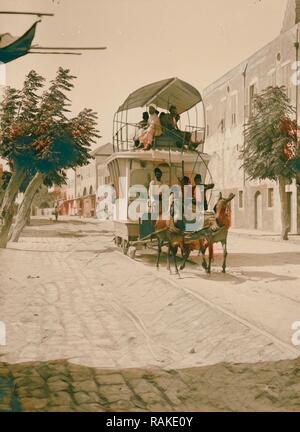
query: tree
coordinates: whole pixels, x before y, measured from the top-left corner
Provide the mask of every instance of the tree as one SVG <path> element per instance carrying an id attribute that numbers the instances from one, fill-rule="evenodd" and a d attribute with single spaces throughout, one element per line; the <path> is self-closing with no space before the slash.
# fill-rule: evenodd
<path id="1" fill-rule="evenodd" d="M 4 196 L 0 212 L 0 216 L 3 222 L 0 237 L 0 247 L 6 247 L 9 230 L 12 222 L 11 210 L 17 194 L 22 183 L 27 179 L 35 179 L 33 184 L 29 181 L 31 193 L 24 194 L 25 201 L 20 208 L 28 207 L 27 199 L 31 201 L 33 191 L 41 185 L 45 176 L 50 175 L 54 176 L 63 169 L 71 168 L 87 164 L 91 156 L 89 152 L 90 146 L 98 136 L 96 128 L 96 113 L 89 109 L 85 109 L 73 118 L 68 118 L 70 111 L 70 101 L 65 94 L 73 88 L 73 77 L 67 69 L 59 68 L 56 78 L 50 82 L 49 89 L 41 94 L 41 90 L 44 86 L 44 78 L 38 75 L 35 71 L 31 71 L 26 78 L 22 91 L 8 88 L 4 98 L 0 105 L 0 128 L 1 132 L 0 155 L 10 162 L 12 169 L 12 175 Z"/>
<path id="2" fill-rule="evenodd" d="M 62 171 L 57 171 L 49 174 L 45 174 L 38 172 L 32 177 L 25 191 L 22 201 L 19 206 L 15 224 L 14 227 L 10 231 L 8 238 L 14 242 L 18 242 L 20 236 L 22 231 L 30 218 L 31 206 L 36 194 L 40 188 L 43 184 L 48 187 L 55 185 L 61 185 L 66 183 L 66 174 Z"/>
<path id="3" fill-rule="evenodd" d="M 290 119 L 295 117 L 295 112 L 288 98 L 284 87 L 268 87 L 259 94 L 255 95 L 253 102 L 253 113 L 245 127 L 245 147 L 241 152 L 242 166 L 250 179 L 268 179 L 278 181 L 281 205 L 281 217 L 282 229 L 281 236 L 283 240 L 288 240 L 288 234 L 289 228 L 287 204 L 287 196 L 285 190 L 286 184 L 291 182 L 296 174 L 292 166 L 289 162 L 293 149 L 297 148 L 298 137 L 298 133 L 295 121 Z"/>

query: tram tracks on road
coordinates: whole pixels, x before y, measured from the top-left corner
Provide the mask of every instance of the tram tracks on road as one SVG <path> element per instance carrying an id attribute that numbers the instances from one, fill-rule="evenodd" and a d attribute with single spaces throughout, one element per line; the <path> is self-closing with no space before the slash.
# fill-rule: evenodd
<path id="1" fill-rule="evenodd" d="M 219 312 L 242 325 L 243 326 L 262 336 L 271 342 L 282 350 L 295 358 L 300 356 L 300 350 L 285 342 L 280 339 L 269 332 L 263 329 L 246 319 L 233 312 L 222 306 L 208 299 L 199 293 L 197 293 L 192 289 L 184 285 L 181 278 L 179 283 L 174 281 L 172 276 L 165 276 L 160 274 L 158 275 L 156 270 L 147 267 L 147 270 L 151 272 L 155 277 L 160 279 L 177 289 L 179 289 L 186 294 L 196 299 L 215 311 Z M 132 258 L 125 255 L 119 254 L 128 260 L 132 262 Z M 143 265 L 143 263 L 135 260 L 136 265 Z"/>

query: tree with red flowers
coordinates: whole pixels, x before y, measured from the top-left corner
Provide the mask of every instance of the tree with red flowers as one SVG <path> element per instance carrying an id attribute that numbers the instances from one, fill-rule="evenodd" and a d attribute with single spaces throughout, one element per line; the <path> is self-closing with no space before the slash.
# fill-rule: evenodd
<path id="1" fill-rule="evenodd" d="M 27 214 L 36 191 L 44 181 L 50 178 L 62 181 L 62 170 L 88 164 L 91 157 L 89 152 L 91 145 L 99 135 L 96 128 L 97 120 L 96 113 L 89 109 L 84 109 L 75 117 L 70 117 L 70 101 L 66 95 L 73 87 L 74 78 L 67 69 L 59 68 L 55 79 L 51 81 L 48 90 L 42 92 L 46 81 L 33 70 L 27 75 L 22 90 L 8 88 L 0 106 L 0 155 L 8 160 L 12 169 L 12 174 L 3 198 L 0 211 L 0 217 L 2 221 L 0 237 L 0 247 L 6 247 L 9 233 L 12 222 L 12 211 L 15 200 L 22 183 L 27 180 L 28 184 L 17 217 L 15 228 L 17 239 L 26 222 L 25 214 Z"/>
<path id="2" fill-rule="evenodd" d="M 250 179 L 268 179 L 278 181 L 281 205 L 282 239 L 288 240 L 289 223 L 288 218 L 287 197 L 285 189 L 286 185 L 296 178 L 296 172 L 293 166 L 290 162 L 299 152 L 299 131 L 294 120 L 295 116 L 295 111 L 288 98 L 284 87 L 268 87 L 254 97 L 253 106 L 253 113 L 245 127 L 245 147 L 241 153 L 241 157 L 245 171 Z"/>

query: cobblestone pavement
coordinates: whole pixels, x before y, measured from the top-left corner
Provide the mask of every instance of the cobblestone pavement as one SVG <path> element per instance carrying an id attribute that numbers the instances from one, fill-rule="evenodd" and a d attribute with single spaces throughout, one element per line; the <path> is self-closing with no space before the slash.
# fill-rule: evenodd
<path id="1" fill-rule="evenodd" d="M 269 363 L 231 365 L 222 363 L 212 366 L 167 371 L 155 369 L 106 369 L 90 368 L 72 364 L 66 361 L 56 361 L 44 363 L 34 362 L 16 365 L 0 364 L 0 411 L 110 411 L 262 411 L 300 411 L 300 359 L 293 361 L 289 360 Z"/>
<path id="2" fill-rule="evenodd" d="M 0 368 L 0 410 L 165 410 L 274 409 L 299 409 L 299 361 L 295 360 L 300 351 L 291 344 L 291 323 L 300 320 L 300 299 L 299 284 L 300 266 L 299 253 L 296 246 L 234 237 L 230 249 L 228 274 L 224 276 L 219 271 L 220 258 L 217 250 L 213 274 L 209 277 L 191 263 L 180 279 L 167 273 L 163 263 L 159 272 L 153 269 L 153 254 L 140 250 L 135 261 L 123 256 L 114 245 L 109 225 L 98 225 L 76 221 L 48 225 L 45 220 L 42 224 L 27 228 L 20 242 L 0 251 L 0 321 L 5 322 L 7 333 L 7 346 L 0 346 L 0 357 L 3 362 Z M 244 363 L 238 367 L 231 363 Z"/>

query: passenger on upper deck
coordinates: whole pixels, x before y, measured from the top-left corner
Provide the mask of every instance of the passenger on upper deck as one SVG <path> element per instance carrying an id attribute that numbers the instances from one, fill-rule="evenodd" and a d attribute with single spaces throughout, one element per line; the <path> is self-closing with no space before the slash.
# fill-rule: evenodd
<path id="1" fill-rule="evenodd" d="M 146 128 L 146 126 L 148 125 L 149 115 L 149 114 L 146 110 L 142 115 L 143 119 L 138 123 L 138 127 L 141 128 Z"/>
<path id="2" fill-rule="evenodd" d="M 168 130 L 169 130 L 173 137 L 176 141 L 176 146 L 180 148 L 181 148 L 185 145 L 189 147 L 190 143 L 191 135 L 191 133 L 182 131 L 179 129 L 178 124 L 177 124 L 180 119 L 180 115 L 178 114 L 177 109 L 175 105 L 171 105 L 169 109 L 169 113 L 165 114 L 163 118 L 163 126 Z"/>
<path id="3" fill-rule="evenodd" d="M 147 127 L 149 118 L 149 114 L 146 110 L 142 115 L 143 119 L 137 124 L 137 129 L 134 136 L 133 140 L 134 140 L 135 147 L 139 146 L 140 143 L 139 138 L 140 136 Z"/>
<path id="4" fill-rule="evenodd" d="M 138 147 L 144 147 L 144 150 L 149 150 L 151 147 L 154 137 L 159 137 L 162 133 L 162 131 L 160 121 L 158 116 L 158 112 L 153 105 L 149 107 L 149 111 L 150 117 L 149 115 L 148 125 L 147 129 L 143 132 L 142 133 L 139 138 L 140 146 Z"/>
<path id="5" fill-rule="evenodd" d="M 165 114 L 165 118 L 164 119 L 166 126 L 168 129 L 172 129 L 179 130 L 177 123 L 180 119 L 180 115 L 177 113 L 177 109 L 176 106 L 172 105 L 171 105 L 169 109 L 169 113 L 167 114 Z"/>

